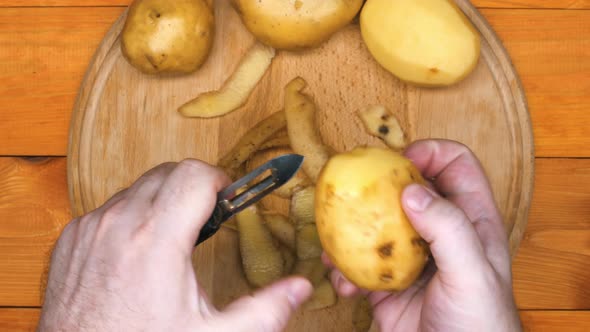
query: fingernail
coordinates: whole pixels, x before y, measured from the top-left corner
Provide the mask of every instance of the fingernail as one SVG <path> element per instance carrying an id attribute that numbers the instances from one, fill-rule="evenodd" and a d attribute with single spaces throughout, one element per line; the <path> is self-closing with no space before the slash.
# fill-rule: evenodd
<path id="1" fill-rule="evenodd" d="M 311 284 L 308 280 L 302 278 L 292 279 L 288 288 L 288 299 L 291 304 L 293 308 L 297 308 L 311 295 L 313 288 Z"/>
<path id="2" fill-rule="evenodd" d="M 431 192 L 424 187 L 423 186 L 414 184 L 409 186 L 406 190 L 405 194 L 406 200 L 406 206 L 412 210 L 416 212 L 421 212 L 425 211 L 432 201 L 433 201 L 434 197 Z"/>

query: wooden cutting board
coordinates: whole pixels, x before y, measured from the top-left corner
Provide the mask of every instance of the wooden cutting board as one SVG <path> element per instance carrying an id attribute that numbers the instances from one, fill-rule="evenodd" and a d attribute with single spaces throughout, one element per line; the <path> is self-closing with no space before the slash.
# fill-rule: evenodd
<path id="1" fill-rule="evenodd" d="M 115 192 L 129 185 L 144 172 L 162 162 L 177 161 L 190 157 L 214 163 L 235 144 L 245 132 L 263 118 L 282 108 L 284 85 L 294 77 L 301 76 L 309 83 L 307 92 L 313 95 L 318 106 L 317 122 L 324 140 L 337 151 L 344 151 L 361 144 L 380 145 L 379 141 L 367 135 L 355 113 L 369 105 L 383 104 L 395 112 L 411 139 L 446 138 L 460 141 L 472 148 L 482 162 L 490 178 L 496 199 L 504 217 L 513 252 L 518 246 L 526 225 L 533 184 L 533 136 L 524 93 L 507 53 L 489 25 L 467 0 L 456 1 L 482 35 L 482 55 L 477 68 L 466 80 L 450 88 L 438 89 L 417 88 L 404 84 L 380 67 L 371 57 L 362 41 L 358 25 L 350 25 L 319 48 L 301 53 L 279 52 L 272 65 L 244 107 L 224 117 L 213 119 L 185 119 L 176 112 L 177 107 L 203 92 L 218 88 L 234 69 L 241 57 L 254 41 L 227 0 L 218 0 L 216 4 L 216 32 L 214 48 L 206 64 L 195 74 L 178 77 L 162 77 L 146 76 L 129 65 L 121 54 L 119 35 L 125 22 L 125 13 L 114 25 L 104 39 L 90 65 L 74 109 L 70 135 L 68 175 L 71 202 L 74 214 L 79 215 L 98 207 Z M 194 262 L 199 280 L 217 306 L 222 306 L 249 291 L 240 266 L 236 234 L 226 228 L 195 251 Z M 337 306 L 316 312 L 298 313 L 290 323 L 288 331 L 351 331 L 352 327 L 350 301 L 340 300 Z"/>

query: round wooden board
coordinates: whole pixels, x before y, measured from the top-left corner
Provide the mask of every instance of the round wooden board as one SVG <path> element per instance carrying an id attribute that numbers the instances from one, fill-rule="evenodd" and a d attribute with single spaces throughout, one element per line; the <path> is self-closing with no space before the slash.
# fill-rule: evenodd
<path id="1" fill-rule="evenodd" d="M 382 104 L 394 111 L 412 140 L 424 138 L 445 138 L 459 141 L 467 145 L 477 154 L 489 175 L 496 199 L 503 214 L 514 254 L 524 233 L 532 192 L 534 167 L 533 136 L 524 93 L 507 53 L 489 25 L 467 0 L 456 1 L 482 35 L 482 55 L 477 68 L 467 79 L 457 85 L 442 89 L 415 88 L 400 82 L 376 63 L 365 48 L 357 25 L 348 26 L 319 48 L 301 53 L 279 52 L 272 65 L 244 107 L 222 118 L 210 119 L 185 119 L 176 112 L 177 107 L 201 93 L 218 88 L 230 74 L 254 39 L 245 29 L 227 0 L 216 1 L 216 38 L 211 55 L 202 69 L 192 75 L 177 77 L 157 77 L 144 75 L 129 65 L 121 54 L 119 36 L 125 20 L 125 14 L 116 22 L 101 44 L 87 72 L 74 110 L 70 134 L 68 175 L 71 203 L 75 215 L 80 215 L 99 206 L 114 193 L 130 184 L 144 172 L 162 162 L 196 158 L 214 163 L 235 144 L 245 132 L 263 118 L 282 107 L 284 85 L 293 78 L 301 75 L 309 84 L 307 91 L 313 95 L 318 106 L 317 121 L 325 141 L 339 152 L 359 145 L 381 145 L 379 141 L 366 134 L 355 113 L 369 105 Z M 217 306 L 222 306 L 249 291 L 241 270 L 236 234 L 226 229 L 195 250 L 194 261 L 199 280 Z M 350 301 L 340 300 L 338 306 L 315 312 L 298 313 L 289 325 L 289 331 L 352 331 Z"/>

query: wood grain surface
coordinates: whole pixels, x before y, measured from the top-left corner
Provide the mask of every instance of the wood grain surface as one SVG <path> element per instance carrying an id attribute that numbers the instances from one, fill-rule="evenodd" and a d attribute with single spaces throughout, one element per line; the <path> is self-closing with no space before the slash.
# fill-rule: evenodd
<path id="1" fill-rule="evenodd" d="M 521 311 L 520 316 L 525 332 L 553 332 L 557 331 L 578 332 L 587 332 L 590 325 L 590 311 L 553 311 L 543 310 L 541 311 Z M 34 332 L 40 315 L 40 309 L 34 308 L 0 308 L 0 331 L 21 332 Z"/>
<path id="2" fill-rule="evenodd" d="M 0 155 L 66 155 L 67 131 L 76 93 L 92 55 L 110 26 L 123 11 L 128 0 L 0 0 L 0 151 Z M 502 40 L 509 52 L 525 87 L 533 120 L 537 157 L 590 157 L 590 134 L 586 133 L 584 124 L 590 123 L 590 48 L 590 10 L 589 0 L 474 0 Z M 528 229 L 514 263 L 515 291 L 519 307 L 535 309 L 520 312 L 527 331 L 590 331 L 590 311 L 556 311 L 543 309 L 590 309 L 586 287 L 589 283 L 587 257 L 590 250 L 590 211 L 590 181 L 587 171 L 590 167 L 590 159 L 537 159 L 536 185 Z M 14 158 L 0 157 L 0 168 L 17 171 L 0 171 L 0 248 L 4 254 L 0 255 L 0 307 L 38 306 L 41 275 L 48 251 L 61 228 L 46 225 L 63 225 L 69 218 L 65 176 L 65 158 L 56 158 L 44 163 L 33 163 Z M 19 308 L 0 308 L 0 331 L 34 331 L 39 309 Z M 44 178 L 35 178 L 34 174 L 45 174 Z M 42 233 L 50 228 L 51 234 Z"/>
<path id="3" fill-rule="evenodd" d="M 467 145 L 478 155 L 489 177 L 509 234 L 513 251 L 517 248 L 525 228 L 532 190 L 533 156 L 532 128 L 523 92 L 509 57 L 492 30 L 467 0 L 457 2 L 482 35 L 482 52 L 479 65 L 465 81 L 446 89 L 430 89 L 407 86 L 377 64 L 365 47 L 357 25 L 348 26 L 318 48 L 300 53 L 279 52 L 272 65 L 243 107 L 227 116 L 211 119 L 185 119 L 175 111 L 178 107 L 200 93 L 216 89 L 231 73 L 243 55 L 255 41 L 227 0 L 218 0 L 215 7 L 216 31 L 214 46 L 205 65 L 194 74 L 177 77 L 147 76 L 133 68 L 122 55 L 119 37 L 125 17 L 121 17 L 107 34 L 89 67 L 75 107 L 71 127 L 68 170 L 70 193 L 74 215 L 80 215 L 96 208 L 139 176 L 159 163 L 193 157 L 213 164 L 234 145 L 246 131 L 270 114 L 284 107 L 282 88 L 295 77 L 302 76 L 309 83 L 308 90 L 318 106 L 317 123 L 324 141 L 336 151 L 347 151 L 359 145 L 383 145 L 366 133 L 356 114 L 369 105 L 384 104 L 396 114 L 411 141 L 424 138 L 445 138 L 459 141 Z M 216 305 L 222 306 L 250 291 L 242 274 L 236 233 L 223 231 L 204 246 L 196 249 L 194 264 L 204 288 Z M 351 329 L 351 304 L 341 299 L 336 306 L 316 312 L 297 312 L 287 331 Z M 211 266 L 203 271 L 200 266 Z"/>
<path id="4" fill-rule="evenodd" d="M 94 52 L 111 25 L 125 9 L 120 7 L 57 7 L 53 8 L 0 8 L 0 80 L 0 105 L 10 105 L 10 109 L 0 113 L 0 142 L 8 141 L 12 144 L 0 144 L 0 155 L 65 155 L 67 148 L 67 131 L 77 91 Z M 590 62 L 590 10 L 511 10 L 483 9 L 482 13 L 490 22 L 508 50 L 519 74 L 526 92 L 535 130 L 536 156 L 560 156 L 590 157 L 590 138 L 578 123 L 590 123 Z"/>

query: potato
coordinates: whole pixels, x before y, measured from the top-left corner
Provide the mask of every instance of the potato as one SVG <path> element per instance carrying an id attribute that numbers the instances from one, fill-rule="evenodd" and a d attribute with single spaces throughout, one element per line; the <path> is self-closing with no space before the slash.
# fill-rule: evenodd
<path id="1" fill-rule="evenodd" d="M 272 235 L 288 248 L 295 251 L 295 228 L 292 223 L 289 222 L 287 217 L 280 214 L 272 213 L 267 214 L 264 212 L 263 217 L 266 222 L 266 225 Z"/>
<path id="2" fill-rule="evenodd" d="M 361 8 L 363 0 L 237 0 L 233 0 L 234 5 L 248 30 L 261 41 L 266 44 L 278 49 L 297 50 L 316 46 L 330 38 L 334 33 L 351 22 Z"/>
<path id="3" fill-rule="evenodd" d="M 210 118 L 223 116 L 243 106 L 252 92 L 264 75 L 270 66 L 275 55 L 275 50 L 270 47 L 257 43 L 246 53 L 230 77 L 225 81 L 223 85 L 219 90 L 207 92 L 200 95 L 183 105 L 178 110 L 179 113 L 187 117 Z"/>
<path id="4" fill-rule="evenodd" d="M 291 179 L 272 193 L 284 198 L 290 198 L 294 192 L 298 191 L 310 185 L 311 182 L 304 172 L 299 171 Z M 257 153 L 247 162 L 247 171 L 250 172 L 272 159 L 283 155 L 295 153 L 289 148 L 276 148 L 272 149 L 268 149 Z"/>
<path id="5" fill-rule="evenodd" d="M 122 53 L 131 65 L 147 74 L 166 73 L 191 73 L 200 68 L 207 58 L 212 47 L 214 32 L 214 17 L 212 7 L 204 0 L 179 0 L 175 1 L 157 0 L 135 0 L 130 7 L 121 38 Z"/>
<path id="6" fill-rule="evenodd" d="M 410 161 L 394 151 L 380 148 L 357 148 L 352 151 L 334 156 L 328 161 L 317 183 L 315 202 L 316 223 L 322 246 L 333 263 L 351 282 L 364 289 L 399 291 L 408 288 L 420 275 L 428 259 L 429 253 L 426 243 L 414 229 L 408 220 L 401 206 L 401 195 L 404 188 L 411 183 L 425 183 L 420 174 Z"/>
<path id="7" fill-rule="evenodd" d="M 406 145 L 406 136 L 401 127 L 396 117 L 383 106 L 379 105 L 370 107 L 359 113 L 359 115 L 368 133 L 381 139 L 386 145 L 395 150 L 402 150 Z"/>
<path id="8" fill-rule="evenodd" d="M 292 147 L 295 152 L 306 157 L 302 167 L 306 174 L 315 182 L 322 168 L 330 156 L 330 150 L 322 141 L 318 128 L 316 127 L 315 120 L 316 107 L 311 98 L 307 95 L 301 92 L 307 84 L 301 77 L 297 77 L 285 86 L 285 100 L 284 104 L 287 121 L 287 128 Z"/>
<path id="9" fill-rule="evenodd" d="M 284 268 L 284 259 L 278 247 L 274 243 L 271 233 L 264 224 L 262 218 L 258 213 L 256 207 L 252 206 L 244 210 L 236 215 L 236 220 L 239 233 L 239 245 L 242 263 L 246 277 L 250 284 L 256 287 L 263 287 L 277 280 L 282 277 Z"/>
<path id="10" fill-rule="evenodd" d="M 303 304 L 302 308 L 307 311 L 317 310 L 329 307 L 337 303 L 337 297 L 335 292 L 330 281 L 324 278 L 315 288 L 310 299 Z"/>
<path id="11" fill-rule="evenodd" d="M 422 86 L 448 86 L 460 81 L 473 71 L 478 61 L 480 50 L 480 35 L 463 13 L 452 0 L 368 0 L 361 13 L 360 24 L 363 39 L 373 57 L 386 69 L 402 80 Z"/>
<path id="12" fill-rule="evenodd" d="M 221 158 L 217 164 L 221 168 L 222 168 L 231 175 L 235 175 L 239 169 L 264 142 L 282 129 L 286 127 L 286 119 L 284 111 L 280 111 L 272 114 L 257 124 L 241 137 L 237 144 L 225 155 Z"/>

